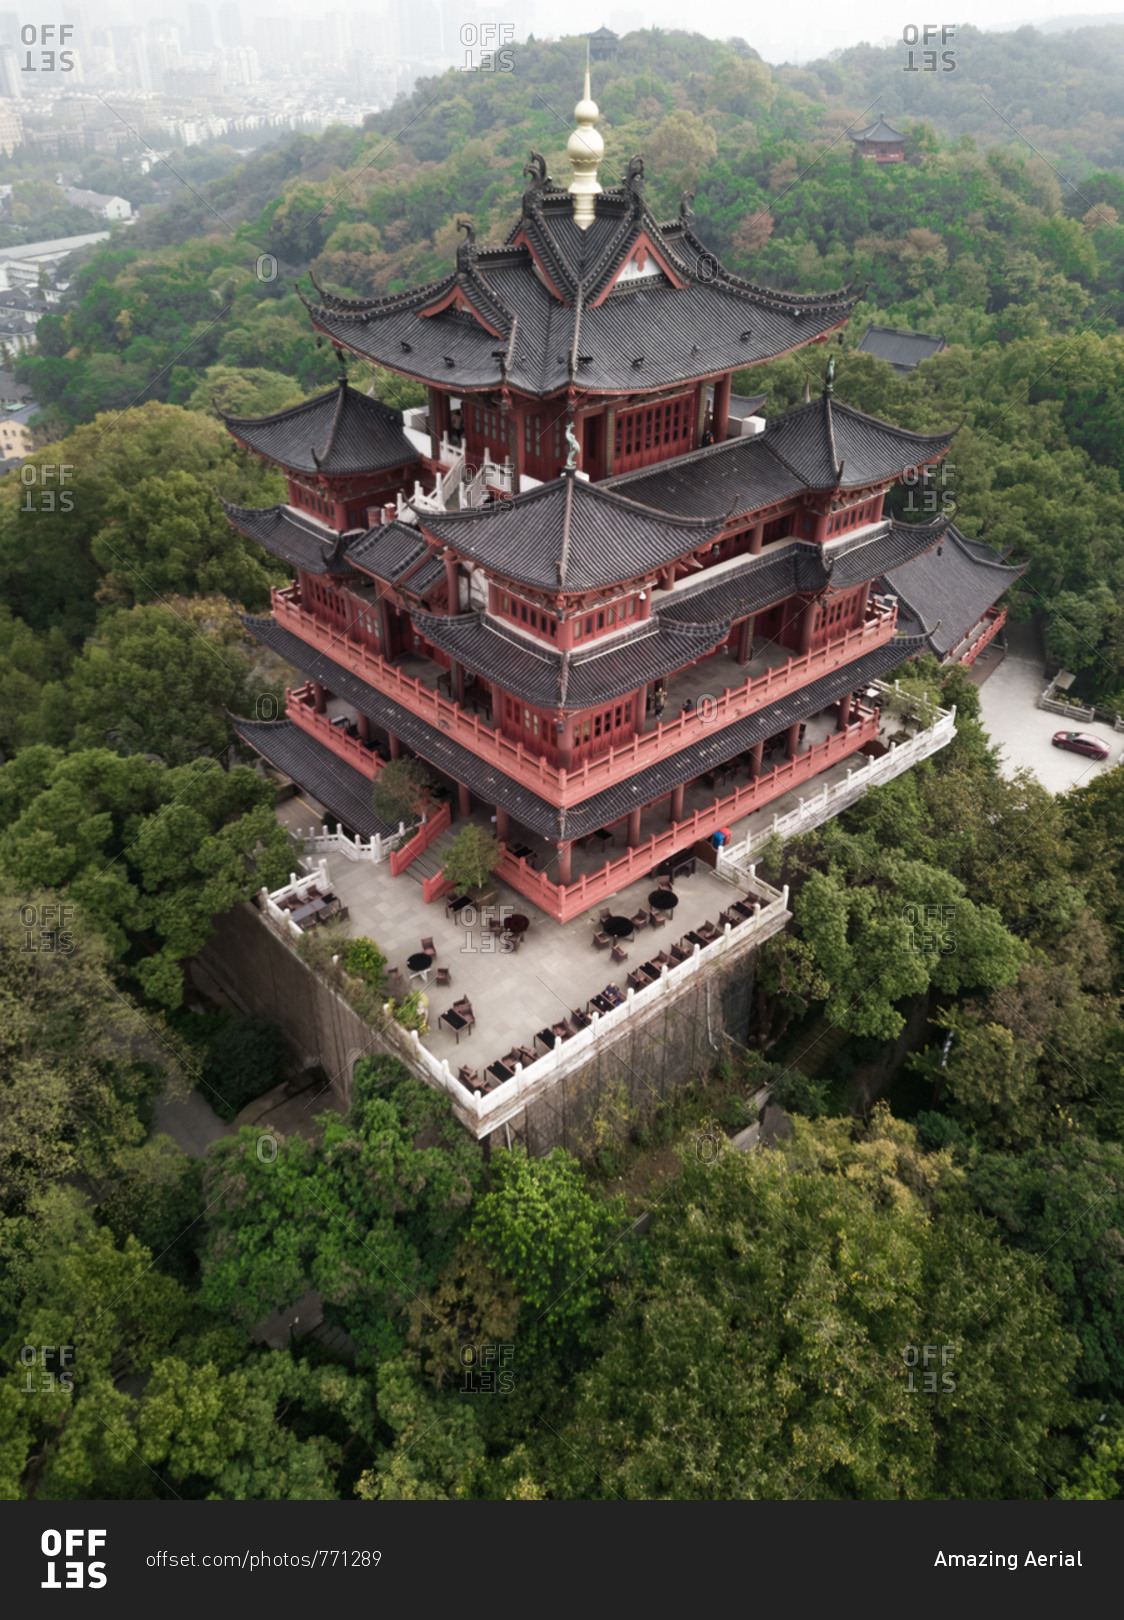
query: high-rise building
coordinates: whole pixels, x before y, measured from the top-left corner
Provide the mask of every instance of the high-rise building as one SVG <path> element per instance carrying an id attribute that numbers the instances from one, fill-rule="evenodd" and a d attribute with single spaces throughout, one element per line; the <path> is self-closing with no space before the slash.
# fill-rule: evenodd
<path id="1" fill-rule="evenodd" d="M 218 6 L 217 11 L 219 36 L 222 46 L 229 49 L 243 45 L 245 41 L 243 33 L 240 11 L 237 4 L 223 3 Z"/>
<path id="2" fill-rule="evenodd" d="M 187 7 L 189 48 L 193 53 L 207 55 L 215 50 L 215 41 L 210 10 L 209 6 L 196 0 L 191 0 Z"/>
<path id="3" fill-rule="evenodd" d="M 16 100 L 22 98 L 24 92 L 17 51 L 7 44 L 0 43 L 0 97 Z"/>

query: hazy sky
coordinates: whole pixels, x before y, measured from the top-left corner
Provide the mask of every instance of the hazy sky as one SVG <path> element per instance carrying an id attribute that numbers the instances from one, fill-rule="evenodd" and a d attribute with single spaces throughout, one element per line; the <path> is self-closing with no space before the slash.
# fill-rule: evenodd
<path id="1" fill-rule="evenodd" d="M 713 0 L 696 13 L 676 0 L 583 0 L 568 10 L 566 30 L 612 24 L 613 10 L 641 12 L 646 25 L 695 28 L 714 38 L 741 36 L 769 62 L 807 60 L 864 40 L 876 45 L 901 40 L 906 25 L 970 23 L 979 28 L 1008 28 L 1041 19 L 1078 15 L 1086 18 L 1101 11 L 1094 0 L 1061 0 L 1055 5 L 1046 0 L 985 0 L 978 6 L 959 0 L 952 4 L 923 6 L 915 0 L 863 0 L 862 5 L 829 0 L 795 0 L 788 5 L 748 6 L 741 0 Z M 555 14 L 546 0 L 536 0 L 538 18 Z M 1106 16 L 1116 8 L 1103 6 Z M 518 0 L 513 13 L 519 15 Z"/>

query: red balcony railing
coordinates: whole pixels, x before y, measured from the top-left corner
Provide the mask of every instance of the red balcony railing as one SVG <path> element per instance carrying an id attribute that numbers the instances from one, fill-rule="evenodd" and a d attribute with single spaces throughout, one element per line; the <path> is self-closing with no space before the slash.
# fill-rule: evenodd
<path id="1" fill-rule="evenodd" d="M 858 750 L 878 735 L 879 715 L 864 711 L 863 717 L 841 732 L 835 733 L 769 772 L 650 838 L 590 876 L 583 876 L 570 886 L 559 886 L 506 850 L 496 875 L 559 922 L 566 922 L 610 898 L 665 859 L 756 810 Z M 445 888 L 434 881 L 434 898 Z"/>
<path id="2" fill-rule="evenodd" d="M 896 606 L 876 610 L 864 624 L 819 649 L 793 658 L 740 686 L 725 689 L 694 713 L 673 719 L 569 771 L 557 767 L 468 714 L 461 707 L 307 612 L 294 598 L 294 588 L 272 590 L 276 621 L 380 692 L 433 725 L 553 804 L 569 807 L 704 738 L 714 725 L 725 726 L 892 640 L 896 626 Z"/>

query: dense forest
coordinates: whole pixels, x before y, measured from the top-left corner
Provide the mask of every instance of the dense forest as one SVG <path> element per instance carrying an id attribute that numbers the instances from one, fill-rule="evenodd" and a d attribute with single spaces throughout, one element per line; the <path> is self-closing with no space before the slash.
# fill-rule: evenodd
<path id="1" fill-rule="evenodd" d="M 282 497 L 280 477 L 233 447 L 218 411 L 272 411 L 329 382 L 336 365 L 316 343 L 291 278 L 307 271 L 352 294 L 390 291 L 446 269 L 465 213 L 489 242 L 510 228 L 531 146 L 560 172 L 583 46 L 574 40 L 521 47 L 509 78 L 448 74 L 359 129 L 298 138 L 205 179 L 82 259 L 66 299 L 18 370 L 42 404 L 41 448 L 0 484 L 0 1341 L 0 1498 L 1108 1498 L 1124 1492 L 1124 783 L 1120 769 L 1057 799 L 1030 777 L 1001 775 L 966 674 L 925 661 L 899 674 L 958 708 L 955 743 L 818 831 L 765 854 L 769 877 L 789 884 L 796 924 L 762 952 L 753 1036 L 646 1126 L 607 1117 L 581 1157 L 480 1151 L 434 1094 L 385 1057 L 358 1064 L 353 1107 L 263 1153 L 248 1126 L 193 1159 L 153 1128 L 157 1100 L 198 1088 L 226 1121 L 284 1072 L 276 1026 L 185 1009 L 183 963 L 207 941 L 216 917 L 294 865 L 266 783 L 234 750 L 228 713 L 271 713 L 291 673 L 245 638 L 235 610 L 264 608 L 275 565 L 228 527 L 219 498 L 257 506 Z M 649 32 L 629 36 L 596 81 L 611 174 L 642 149 L 650 193 L 669 213 L 693 189 L 699 234 L 738 272 L 784 288 L 864 287 L 837 359 L 838 398 L 913 429 L 960 426 L 948 476 L 964 532 L 1030 560 L 1010 612 L 1042 623 L 1052 652 L 1097 699 L 1124 710 L 1124 146 L 1116 95 L 1124 30 L 992 36 L 961 30 L 956 85 L 905 82 L 895 53 L 860 47 L 826 63 L 770 70 L 744 45 Z M 946 333 L 950 347 L 905 378 L 854 348 L 868 320 Z M 880 91 L 911 137 L 904 165 L 854 165 L 845 132 Z M 349 1349 L 307 1337 L 272 1351 L 250 1329 L 313 1288 Z M 821 385 L 823 349 L 738 375 L 777 412 Z M 764 1083 L 792 1117 L 792 1134 L 760 1154 L 729 1148 Z M 916 946 L 902 912 L 909 900 L 951 908 L 953 950 Z M 863 1085 L 921 1006 L 924 1035 L 876 1103 Z M 355 365 L 354 377 L 400 405 L 418 397 L 403 380 Z M 984 93 L 1043 155 L 988 114 Z M 941 1346 L 937 1378 L 913 1353 Z"/>

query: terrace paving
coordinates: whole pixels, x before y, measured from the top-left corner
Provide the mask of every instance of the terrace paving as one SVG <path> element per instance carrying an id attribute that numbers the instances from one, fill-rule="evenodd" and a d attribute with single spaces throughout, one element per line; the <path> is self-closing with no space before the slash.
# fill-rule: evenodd
<path id="1" fill-rule="evenodd" d="M 340 853 L 326 855 L 332 887 L 350 911 L 344 933 L 374 938 L 390 963 L 405 971 L 406 958 L 419 950 L 422 937 L 433 937 L 438 950 L 434 965 L 451 969 L 451 988 L 436 988 L 432 971 L 428 985 L 415 978 L 405 981 L 428 995 L 431 1028 L 423 1043 L 455 1070 L 464 1062 L 481 1070 L 516 1045 L 533 1047 L 536 1032 L 582 1006 L 612 980 L 624 990 L 628 972 L 709 919 L 713 924 L 738 893 L 700 861 L 693 876 L 675 881 L 679 902 L 672 920 L 657 929 L 644 928 L 626 945 L 628 962 L 614 965 L 608 950 L 595 950 L 591 939 L 599 923 L 600 903 L 568 924 L 558 924 L 517 892 L 497 880 L 495 905 L 529 917 L 531 925 L 517 954 L 502 952 L 479 918 L 469 928 L 446 916 L 443 901 L 423 902 L 420 879 L 437 864 L 426 856 L 395 878 L 387 865 L 352 861 Z M 731 826 L 735 842 L 746 835 L 767 836 L 774 815 L 785 813 L 846 776 L 848 762 L 843 760 Z M 605 851 L 591 844 L 573 850 L 573 878 L 598 871 L 606 858 L 625 852 L 624 826 L 617 824 L 614 846 Z M 321 807 L 300 794 L 278 805 L 278 818 L 293 831 L 307 832 L 321 817 Z M 477 1024 L 457 1041 L 438 1020 L 441 1013 L 463 994 L 472 1001 Z M 631 916 L 646 906 L 655 881 L 646 876 L 622 889 L 611 903 L 614 914 Z M 509 843 L 528 843 L 549 873 L 552 850 L 512 822 Z M 641 836 L 667 829 L 667 804 L 644 812 Z M 687 789 L 684 812 L 710 804 L 715 792 L 700 782 Z M 806 744 L 819 740 L 834 729 L 831 715 L 809 721 Z M 471 819 L 490 828 L 490 813 L 484 807 Z M 346 705 L 331 701 L 330 711 L 346 712 Z"/>

